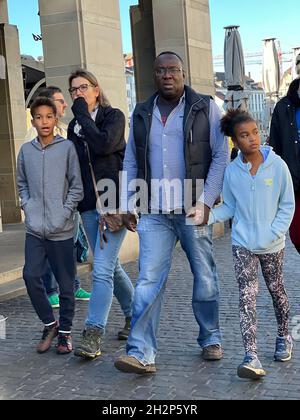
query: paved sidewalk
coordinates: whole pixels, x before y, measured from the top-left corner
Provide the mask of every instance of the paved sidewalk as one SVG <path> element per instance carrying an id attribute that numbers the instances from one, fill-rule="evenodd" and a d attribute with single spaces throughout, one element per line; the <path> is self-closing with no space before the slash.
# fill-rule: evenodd
<path id="1" fill-rule="evenodd" d="M 192 278 L 187 261 L 180 248 L 176 249 L 173 264 L 166 291 L 159 335 L 159 351 L 157 359 L 157 374 L 152 376 L 126 375 L 114 369 L 113 362 L 116 357 L 124 352 L 124 343 L 116 340 L 117 331 L 124 323 L 118 304 L 114 301 L 109 320 L 102 356 L 94 361 L 90 362 L 83 361 L 73 356 L 57 356 L 54 349 L 43 355 L 38 355 L 35 351 L 35 346 L 40 336 L 41 325 L 34 313 L 27 297 L 20 297 L 0 304 L 0 315 L 8 316 L 6 340 L 0 340 L 0 399 L 93 399 L 106 400 L 117 399 L 169 400 L 184 399 L 193 400 L 210 399 L 300 399 L 300 343 L 296 341 L 293 361 L 286 364 L 274 363 L 273 357 L 276 328 L 272 302 L 262 282 L 258 301 L 260 358 L 268 373 L 267 377 L 261 382 L 252 382 L 241 380 L 236 376 L 236 368 L 243 356 L 237 309 L 238 293 L 233 274 L 230 241 L 228 232 L 225 237 L 215 241 L 215 251 L 221 286 L 221 323 L 224 340 L 225 357 L 221 362 L 206 363 L 201 360 L 199 347 L 196 342 L 197 326 L 192 313 L 191 302 Z M 300 316 L 300 258 L 288 242 L 285 272 L 286 282 L 291 304 L 291 317 Z M 87 307 L 86 303 L 81 302 L 77 304 L 73 338 L 74 344 L 78 339 L 83 326 Z M 137 263 L 126 264 L 127 270 L 135 281 L 137 274 Z M 89 280 L 85 279 L 83 284 L 89 289 Z M 300 328 L 294 330 L 300 335 Z"/>
<path id="2" fill-rule="evenodd" d="M 0 235 L 0 274 L 11 270 L 17 269 L 24 264 L 24 253 L 25 231 L 23 224 L 12 224 L 3 226 L 3 231 Z"/>

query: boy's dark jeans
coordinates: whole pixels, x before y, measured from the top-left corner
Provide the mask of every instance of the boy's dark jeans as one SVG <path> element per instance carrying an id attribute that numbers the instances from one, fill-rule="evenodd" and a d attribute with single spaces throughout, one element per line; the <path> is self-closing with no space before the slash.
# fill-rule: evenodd
<path id="1" fill-rule="evenodd" d="M 23 276 L 26 286 L 28 294 L 35 310 L 41 321 L 45 324 L 49 324 L 55 321 L 54 314 L 46 294 L 42 278 L 46 271 L 47 267 L 47 258 L 59 285 L 60 291 L 60 309 L 59 330 L 64 331 L 71 331 L 74 314 L 75 301 L 74 294 L 74 284 L 75 270 L 73 254 L 73 238 L 65 241 L 51 241 L 43 239 L 27 234 L 25 244 L 25 264 L 23 272 Z"/>
<path id="2" fill-rule="evenodd" d="M 45 273 L 42 278 L 45 289 L 48 296 L 49 297 L 55 294 L 59 294 L 59 289 L 54 275 L 51 269 L 49 262 L 47 262 L 47 269 Z M 75 271 L 75 277 L 73 289 L 75 294 L 80 287 L 81 287 L 81 282 L 79 277 L 77 274 L 77 248 L 73 245 L 74 252 L 73 253 L 74 257 Z"/>

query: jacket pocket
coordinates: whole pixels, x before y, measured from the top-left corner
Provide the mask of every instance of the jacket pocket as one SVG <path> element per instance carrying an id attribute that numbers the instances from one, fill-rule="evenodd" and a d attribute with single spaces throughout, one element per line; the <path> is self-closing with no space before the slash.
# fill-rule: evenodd
<path id="1" fill-rule="evenodd" d="M 256 237 L 257 239 L 254 244 L 255 249 L 253 250 L 256 251 L 261 251 L 259 252 L 266 250 L 266 251 L 273 247 L 277 241 L 279 241 L 283 238 L 279 238 L 270 228 L 264 231 L 260 230 L 259 232 L 259 228 L 258 226 L 257 235 Z"/>
<path id="2" fill-rule="evenodd" d="M 233 239 L 239 244 L 247 249 L 250 245 L 251 241 L 251 233 L 253 229 L 253 225 L 248 226 L 248 228 L 246 228 L 246 223 L 240 220 L 233 219 L 232 234 Z"/>
<path id="3" fill-rule="evenodd" d="M 40 202 L 39 201 L 32 198 L 30 198 L 24 207 L 25 219 L 25 224 L 27 231 L 34 233 L 40 236 L 44 236 L 43 225 L 43 208 Z"/>
<path id="4" fill-rule="evenodd" d="M 55 199 L 51 199 L 51 201 L 48 201 L 46 205 L 45 230 L 46 235 L 52 234 L 56 234 L 66 232 L 73 228 L 73 212 L 72 212 L 64 207 L 62 201 Z"/>

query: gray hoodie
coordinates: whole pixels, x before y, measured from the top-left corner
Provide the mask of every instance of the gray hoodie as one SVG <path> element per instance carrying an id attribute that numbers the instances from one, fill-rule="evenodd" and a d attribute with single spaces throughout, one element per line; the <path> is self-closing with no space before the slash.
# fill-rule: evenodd
<path id="1" fill-rule="evenodd" d="M 74 221 L 74 213 L 78 204 L 83 198 L 83 190 L 80 167 L 76 151 L 72 142 L 57 135 L 52 143 L 43 149 L 37 138 L 31 142 L 23 144 L 18 156 L 17 169 L 17 179 L 19 192 L 21 199 L 21 204 L 25 214 L 25 224 L 27 233 L 42 238 L 55 241 L 60 241 L 69 239 L 73 237 Z"/>

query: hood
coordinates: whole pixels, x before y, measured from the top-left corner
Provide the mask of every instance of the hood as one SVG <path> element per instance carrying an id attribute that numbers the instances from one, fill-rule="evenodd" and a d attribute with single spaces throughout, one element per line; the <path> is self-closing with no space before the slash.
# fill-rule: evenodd
<path id="1" fill-rule="evenodd" d="M 67 140 L 59 135 L 57 135 L 51 143 L 47 146 L 45 147 L 50 147 L 54 145 L 62 142 Z M 35 138 L 35 139 L 31 141 L 31 144 L 36 148 L 40 150 L 42 150 L 42 147 L 38 139 L 38 137 Z"/>
<path id="2" fill-rule="evenodd" d="M 277 157 L 271 146 L 262 146 L 260 150 L 264 152 L 268 153 L 267 157 L 263 164 L 262 163 L 263 168 L 265 168 L 271 165 Z M 233 162 L 233 163 L 246 172 L 249 172 L 252 166 L 249 162 L 247 163 L 243 162 L 243 157 L 242 153 L 239 153 L 237 157 Z"/>

